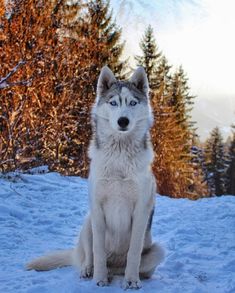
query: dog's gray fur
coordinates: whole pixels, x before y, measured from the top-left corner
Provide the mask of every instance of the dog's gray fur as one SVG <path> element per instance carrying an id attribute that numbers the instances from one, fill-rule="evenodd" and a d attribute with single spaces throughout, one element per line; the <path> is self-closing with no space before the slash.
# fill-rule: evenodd
<path id="1" fill-rule="evenodd" d="M 93 277 L 99 286 L 104 286 L 108 284 L 110 274 L 125 274 L 123 288 L 141 288 L 140 277 L 150 278 L 157 265 L 164 259 L 164 251 L 158 244 L 152 243 L 151 234 L 151 227 L 156 190 L 156 182 L 151 170 L 151 165 L 153 158 L 153 152 L 150 140 L 149 130 L 153 119 L 148 94 L 148 80 L 144 70 L 141 66 L 135 71 L 131 79 L 126 82 L 117 81 L 109 67 L 104 67 L 101 72 L 97 87 L 97 97 L 92 111 L 93 135 L 89 150 L 91 161 L 89 179 L 90 212 L 81 231 L 78 244 L 73 250 L 57 253 L 37 259 L 27 265 L 27 269 L 46 270 L 67 265 L 74 265 L 78 267 L 82 277 Z M 122 116 L 126 119 L 124 125 L 118 122 Z"/>

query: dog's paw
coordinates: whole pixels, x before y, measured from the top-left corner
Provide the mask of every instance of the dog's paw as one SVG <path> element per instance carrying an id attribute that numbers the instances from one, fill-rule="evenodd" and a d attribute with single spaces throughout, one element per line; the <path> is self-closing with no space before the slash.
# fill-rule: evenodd
<path id="1" fill-rule="evenodd" d="M 103 279 L 105 280 L 100 280 L 96 282 L 97 286 L 101 287 L 108 286 L 108 282 L 109 284 L 108 279 Z"/>
<path id="2" fill-rule="evenodd" d="M 84 279 L 91 278 L 93 275 L 93 267 L 89 266 L 85 266 L 85 267 L 81 269 L 80 274 L 80 278 L 86 278 Z"/>
<path id="3" fill-rule="evenodd" d="M 101 268 L 100 270 L 94 268 L 94 274 L 93 278 L 97 285 L 98 286 L 102 287 L 107 286 L 109 282 L 108 281 L 108 271 L 106 267 L 105 268 Z"/>
<path id="4" fill-rule="evenodd" d="M 140 289 L 142 287 L 141 282 L 138 278 L 138 280 L 133 280 L 125 279 L 123 283 L 122 287 L 124 290 L 131 289 Z"/>

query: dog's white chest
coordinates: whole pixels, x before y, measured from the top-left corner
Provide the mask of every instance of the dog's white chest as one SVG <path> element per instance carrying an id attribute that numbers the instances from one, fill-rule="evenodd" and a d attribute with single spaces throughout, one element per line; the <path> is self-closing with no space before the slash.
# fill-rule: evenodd
<path id="1" fill-rule="evenodd" d="M 102 205 L 105 219 L 106 231 L 106 247 L 107 251 L 111 251 L 120 254 L 125 253 L 129 246 L 131 231 L 132 219 L 134 207 L 138 198 L 138 192 L 137 187 L 133 180 L 129 179 L 117 179 L 113 178 L 112 180 L 100 180 L 97 184 L 97 191 L 96 195 L 99 199 Z"/>

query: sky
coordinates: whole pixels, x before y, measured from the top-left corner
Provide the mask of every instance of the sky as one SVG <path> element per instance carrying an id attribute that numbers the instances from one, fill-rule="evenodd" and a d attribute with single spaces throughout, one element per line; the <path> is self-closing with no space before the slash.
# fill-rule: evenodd
<path id="1" fill-rule="evenodd" d="M 164 0 L 111 0 L 111 4 L 116 22 L 122 27 L 123 33 L 123 38 L 126 42 L 125 55 L 130 57 L 130 61 L 134 66 L 133 56 L 140 53 L 139 42 L 148 24 L 153 26 L 157 43 L 160 49 L 175 68 L 182 65 L 189 79 L 192 94 L 196 95 L 195 106 L 193 112 L 193 117 L 198 123 L 198 132 L 203 140 L 206 138 L 213 127 L 220 126 L 225 138 L 231 130 L 230 126 L 235 120 L 235 76 L 234 72 L 235 66 L 235 1 L 233 0 Z"/>

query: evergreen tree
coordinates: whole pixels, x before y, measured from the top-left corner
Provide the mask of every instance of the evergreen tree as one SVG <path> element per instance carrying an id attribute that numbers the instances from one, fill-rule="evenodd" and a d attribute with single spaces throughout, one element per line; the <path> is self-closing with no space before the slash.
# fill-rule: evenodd
<path id="1" fill-rule="evenodd" d="M 98 77 L 100 70 L 104 65 L 108 65 L 119 78 L 124 78 L 127 62 L 127 60 L 121 61 L 121 56 L 124 45 L 121 41 L 121 29 L 117 27 L 115 23 L 112 19 L 112 13 L 110 10 L 109 1 L 101 0 L 90 0 L 85 5 L 84 15 L 80 22 L 74 26 L 73 31 L 70 35 L 78 35 L 77 39 L 80 44 L 80 54 L 79 59 L 81 62 L 77 69 L 78 81 L 78 87 L 74 88 L 75 94 L 80 91 L 74 111 L 74 114 L 77 115 L 77 128 L 76 132 L 80 138 L 81 142 L 80 146 L 79 157 L 80 164 L 81 175 L 88 175 L 88 165 L 89 161 L 87 155 L 87 150 L 91 135 L 90 113 L 91 107 L 94 102 L 96 91 L 96 86 Z"/>
<path id="2" fill-rule="evenodd" d="M 172 96 L 170 100 L 170 104 L 174 107 L 175 111 L 177 114 L 178 121 L 183 129 L 187 129 L 191 132 L 192 136 L 194 131 L 195 133 L 195 127 L 194 129 L 195 122 L 190 121 L 192 117 L 191 114 L 192 108 L 194 103 L 193 100 L 195 97 L 191 95 L 189 91 L 188 80 L 186 76 L 182 67 L 181 65 L 180 67 L 174 74 L 172 78 Z"/>
<path id="3" fill-rule="evenodd" d="M 154 92 L 161 92 L 162 95 L 168 98 L 166 99 L 169 100 L 169 95 L 171 92 L 172 78 L 172 74 L 171 76 L 170 71 L 172 67 L 173 66 L 169 65 L 167 58 L 164 56 L 162 56 L 158 61 L 158 63 L 154 71 L 153 77 L 155 81 Z"/>
<path id="4" fill-rule="evenodd" d="M 152 90 L 154 90 L 159 84 L 157 81 L 155 71 L 157 68 L 161 55 L 156 44 L 156 39 L 155 41 L 154 35 L 153 28 L 149 25 L 146 30 L 143 38 L 140 43 L 140 47 L 142 51 L 142 55 L 140 56 L 136 56 L 135 58 L 137 62 L 137 65 L 143 66 L 145 69 L 146 73 L 148 77 L 150 88 Z"/>
<path id="5" fill-rule="evenodd" d="M 137 64 L 145 67 L 149 79 L 151 91 L 151 101 L 155 120 L 151 133 L 154 148 L 156 155 L 153 165 L 153 170 L 157 178 L 159 193 L 166 194 L 175 197 L 185 197 L 196 198 L 207 194 L 206 184 L 203 181 L 202 171 L 199 165 L 192 161 L 193 154 L 191 152 L 193 132 L 190 128 L 191 123 L 189 114 L 191 101 L 192 97 L 189 93 L 189 89 L 185 75 L 181 67 L 172 77 L 170 71 L 171 67 L 168 63 L 167 59 L 159 53 L 153 34 L 153 30 L 149 25 L 140 44 L 143 56 L 136 56 Z"/>
<path id="6" fill-rule="evenodd" d="M 201 166 L 195 161 L 192 159 L 196 156 L 192 152 L 192 142 L 191 133 L 185 122 L 184 128 L 180 122 L 179 108 L 172 104 L 172 98 L 179 98 L 174 91 L 173 93 L 173 83 L 174 81 L 170 73 L 171 66 L 169 66 L 166 58 L 162 57 L 158 66 L 155 71 L 157 83 L 157 86 L 152 95 L 152 104 L 155 121 L 152 130 L 152 139 L 154 148 L 156 155 L 153 167 L 154 172 L 157 178 L 159 191 L 160 193 L 169 195 L 173 197 L 188 197 L 193 199 L 207 195 L 207 189 L 206 185 L 203 181 L 203 178 Z M 184 88 L 181 89 L 181 85 L 179 82 L 178 87 L 178 91 L 181 92 Z M 183 116 L 185 113 L 183 107 L 181 109 Z M 185 101 L 180 101 L 184 107 Z"/>
<path id="7" fill-rule="evenodd" d="M 229 149 L 228 156 L 228 161 L 227 178 L 227 191 L 225 191 L 229 194 L 235 195 L 235 125 L 232 126 L 233 130 L 233 133 L 232 138 Z"/>
<path id="8" fill-rule="evenodd" d="M 110 2 L 103 0 L 89 0 L 87 6 L 88 11 L 86 15 L 87 23 L 85 21 L 84 33 L 87 38 L 90 39 L 92 38 L 93 43 L 93 47 L 89 54 L 94 55 L 96 62 L 92 67 L 93 72 L 99 73 L 100 69 L 103 65 L 108 65 L 112 70 L 118 78 L 124 78 L 127 65 L 127 60 L 120 61 L 124 47 L 124 43 L 121 40 L 121 30 L 112 19 L 112 11 L 110 11 Z M 88 25 L 86 28 L 86 24 Z"/>
<path id="9" fill-rule="evenodd" d="M 206 142 L 205 149 L 205 161 L 207 173 L 206 177 L 209 187 L 211 196 L 212 195 L 216 195 L 218 196 L 224 194 L 225 190 L 226 180 L 225 176 L 226 170 L 226 161 L 224 148 L 223 139 L 220 131 L 218 127 L 217 127 L 213 129 L 209 138 Z"/>

